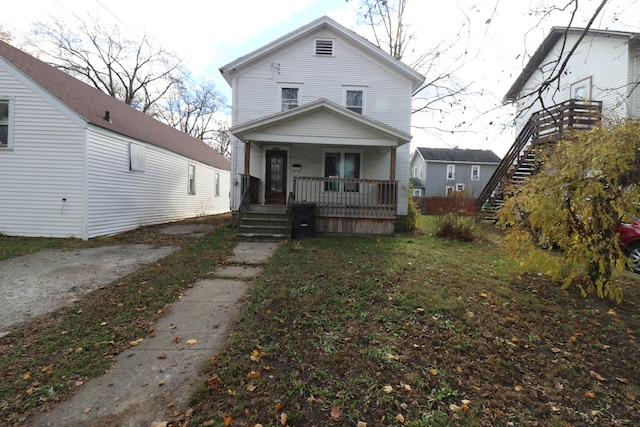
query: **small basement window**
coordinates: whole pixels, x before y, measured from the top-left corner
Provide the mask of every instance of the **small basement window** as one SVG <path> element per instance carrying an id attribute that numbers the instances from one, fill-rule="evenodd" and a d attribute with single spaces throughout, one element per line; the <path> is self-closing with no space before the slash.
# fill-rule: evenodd
<path id="1" fill-rule="evenodd" d="M 315 39 L 315 55 L 328 56 L 334 56 L 334 41 L 331 39 Z"/>

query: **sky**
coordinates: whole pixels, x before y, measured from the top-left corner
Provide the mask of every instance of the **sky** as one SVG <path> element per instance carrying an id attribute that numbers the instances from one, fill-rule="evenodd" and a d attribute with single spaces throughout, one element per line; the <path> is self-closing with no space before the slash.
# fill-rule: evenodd
<path id="1" fill-rule="evenodd" d="M 454 147 L 492 150 L 500 156 L 504 155 L 513 141 L 513 105 L 502 105 L 501 100 L 535 50 L 553 26 L 567 26 L 570 12 L 558 10 L 570 0 L 408 0 L 407 16 L 414 39 L 404 61 L 410 64 L 419 53 L 437 52 L 434 70 L 439 73 L 452 72 L 460 83 L 468 87 L 467 95 L 462 102 L 444 106 L 438 112 L 430 114 L 414 114 L 411 147 Z M 183 59 L 192 72 L 211 78 L 229 103 L 232 91 L 218 71 L 220 67 L 325 14 L 372 41 L 371 29 L 358 23 L 358 0 L 182 0 L 176 8 L 167 6 L 175 3 L 141 0 L 23 0 L 11 3 L 0 17 L 0 26 L 11 32 L 17 45 L 36 20 L 46 20 L 50 15 L 73 22 L 72 14 L 98 16 L 101 22 L 115 22 L 123 32 L 136 36 L 146 33 Z M 610 0 L 592 27 L 640 32 L 640 0 Z M 584 26 L 602 0 L 579 0 L 580 9 L 572 26 Z M 554 5 L 556 10 L 545 14 Z"/>

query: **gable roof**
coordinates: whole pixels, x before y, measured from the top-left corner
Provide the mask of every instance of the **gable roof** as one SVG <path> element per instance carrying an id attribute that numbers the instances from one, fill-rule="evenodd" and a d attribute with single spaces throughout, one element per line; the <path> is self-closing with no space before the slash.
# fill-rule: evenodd
<path id="1" fill-rule="evenodd" d="M 490 163 L 499 164 L 501 160 L 492 150 L 469 149 L 462 149 L 456 148 L 452 149 L 446 148 L 434 148 L 418 147 L 416 151 L 427 161 L 450 162 L 481 163 Z"/>
<path id="2" fill-rule="evenodd" d="M 199 139 L 190 136 L 147 115 L 79 80 L 0 40 L 0 65 L 3 59 L 41 88 L 63 103 L 88 123 L 137 140 L 149 143 L 223 170 L 230 170 L 230 161 Z M 110 122 L 103 118 L 108 110 L 110 117 Z"/>
<path id="3" fill-rule="evenodd" d="M 232 128 L 230 133 L 242 140 L 251 139 L 253 134 L 287 123 L 287 130 L 290 131 L 292 122 L 302 120 L 311 115 L 325 112 L 340 120 L 356 126 L 360 126 L 369 133 L 365 138 L 369 138 L 366 145 L 372 145 L 371 135 L 375 135 L 378 146 L 398 146 L 410 142 L 412 136 L 393 127 L 360 114 L 351 111 L 326 99 L 319 99 L 295 108 L 243 123 Z M 335 142 L 341 138 L 346 141 L 341 132 L 333 133 L 331 127 L 320 129 L 320 133 L 316 134 L 305 128 L 304 135 L 291 135 L 289 131 L 287 135 L 273 135 L 273 142 L 284 142 L 288 136 L 297 142 L 317 143 L 331 141 Z M 358 145 L 353 138 L 348 142 Z M 263 142 L 269 139 L 262 139 Z"/>
<path id="4" fill-rule="evenodd" d="M 567 35 L 580 35 L 584 33 L 585 28 L 569 27 L 553 27 L 541 44 L 534 53 L 516 80 L 503 98 L 503 104 L 516 101 L 519 93 L 530 78 L 550 52 L 559 40 Z M 590 29 L 587 33 L 587 35 L 600 37 L 629 39 L 629 41 L 640 40 L 640 33 L 617 31 Z"/>
<path id="5" fill-rule="evenodd" d="M 302 38 L 321 29 L 329 29 L 341 35 L 364 50 L 388 65 L 397 72 L 412 81 L 412 85 L 414 93 L 424 81 L 425 77 L 413 69 L 382 50 L 361 36 L 341 25 L 327 16 L 323 16 L 267 44 L 262 47 L 239 58 L 221 67 L 220 71 L 227 82 L 232 85 L 232 76 L 237 69 L 259 60 L 265 56 L 270 54 L 280 49 L 294 41 Z"/>

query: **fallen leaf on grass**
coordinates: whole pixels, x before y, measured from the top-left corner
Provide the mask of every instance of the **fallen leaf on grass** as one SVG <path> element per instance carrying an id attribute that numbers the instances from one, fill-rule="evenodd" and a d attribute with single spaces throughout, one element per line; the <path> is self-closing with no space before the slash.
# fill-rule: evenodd
<path id="1" fill-rule="evenodd" d="M 53 365 L 50 365 L 43 368 L 42 368 L 41 372 L 46 374 L 51 375 L 53 371 L 52 366 Z"/>
<path id="2" fill-rule="evenodd" d="M 221 381 L 218 376 L 214 376 L 207 381 L 207 382 L 209 389 L 216 389 L 220 387 L 221 383 Z"/>
<path id="3" fill-rule="evenodd" d="M 390 394 L 393 390 L 393 387 L 389 385 L 387 385 L 383 387 L 383 391 L 388 394 L 389 392 Z"/>
<path id="4" fill-rule="evenodd" d="M 251 371 L 247 376 L 247 378 L 252 379 L 257 379 L 261 377 L 260 373 L 255 371 Z"/>
<path id="5" fill-rule="evenodd" d="M 397 421 L 401 423 L 404 423 L 405 419 L 403 415 L 401 414 L 399 414 L 395 417 L 396 421 Z"/>
<path id="6" fill-rule="evenodd" d="M 584 396 L 588 398 L 593 399 L 596 397 L 595 393 L 591 392 L 586 392 L 585 391 Z"/>
<path id="7" fill-rule="evenodd" d="M 31 379 L 31 371 L 30 371 L 26 372 L 26 373 L 22 375 L 21 379 L 25 381 L 27 381 Z"/>
<path id="8" fill-rule="evenodd" d="M 252 382 L 246 386 L 246 390 L 251 392 L 256 391 L 254 390 L 258 387 Z"/>
<path id="9" fill-rule="evenodd" d="M 342 412 L 340 408 L 341 407 L 335 406 L 331 408 L 330 415 L 332 420 L 337 420 L 342 416 Z"/>
<path id="10" fill-rule="evenodd" d="M 287 414 L 283 412 L 283 413 L 280 414 L 280 422 L 284 427 L 287 423 Z"/>
<path id="11" fill-rule="evenodd" d="M 359 421 L 358 420 L 357 427 L 367 427 L 367 424 L 365 422 Z"/>
<path id="12" fill-rule="evenodd" d="M 228 427 L 231 423 L 232 422 L 232 418 L 230 415 L 226 414 L 224 414 L 223 417 L 223 423 L 224 427 Z"/>
<path id="13" fill-rule="evenodd" d="M 598 380 L 599 381 L 606 381 L 606 379 L 596 372 L 592 370 L 590 372 L 590 376 Z"/>

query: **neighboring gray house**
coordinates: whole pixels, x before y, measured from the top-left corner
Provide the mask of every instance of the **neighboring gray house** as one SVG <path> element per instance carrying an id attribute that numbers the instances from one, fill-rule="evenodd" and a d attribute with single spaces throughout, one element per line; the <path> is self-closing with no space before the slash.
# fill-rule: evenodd
<path id="1" fill-rule="evenodd" d="M 397 219 L 407 215 L 408 167 L 412 96 L 424 80 L 423 76 L 358 35 L 327 17 L 322 17 L 224 66 L 219 69 L 233 91 L 232 133 L 231 208 L 238 217 L 252 205 L 287 206 L 298 203 L 314 203 L 317 207 L 317 232 L 392 233 Z"/>
<path id="2" fill-rule="evenodd" d="M 0 183 L 0 234 L 16 236 L 90 239 L 97 236 L 114 234 L 142 226 L 229 211 L 229 161 L 202 141 L 168 126 L 8 44 L 0 41 Z"/>
<path id="3" fill-rule="evenodd" d="M 419 147 L 413 153 L 410 161 L 411 175 L 411 180 L 414 196 L 433 197 L 442 197 L 447 196 L 453 192 L 460 192 L 464 191 L 472 198 L 476 198 L 489 180 L 501 160 L 492 150 L 433 148 Z"/>

